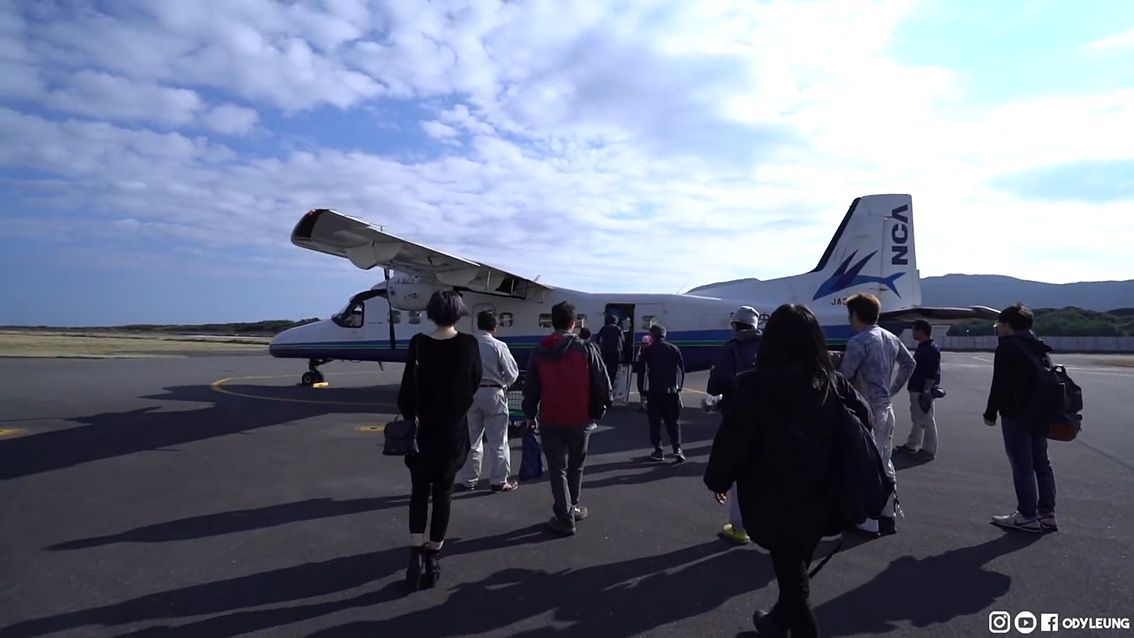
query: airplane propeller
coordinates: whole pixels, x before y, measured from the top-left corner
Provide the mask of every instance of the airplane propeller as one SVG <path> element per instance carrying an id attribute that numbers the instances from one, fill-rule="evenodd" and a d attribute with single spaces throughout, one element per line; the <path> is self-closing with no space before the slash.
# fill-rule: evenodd
<path id="1" fill-rule="evenodd" d="M 388 303 L 389 346 L 391 351 L 396 349 L 396 337 L 394 319 L 394 310 L 389 296 L 390 274 L 390 268 L 383 268 L 386 286 L 386 299 Z"/>

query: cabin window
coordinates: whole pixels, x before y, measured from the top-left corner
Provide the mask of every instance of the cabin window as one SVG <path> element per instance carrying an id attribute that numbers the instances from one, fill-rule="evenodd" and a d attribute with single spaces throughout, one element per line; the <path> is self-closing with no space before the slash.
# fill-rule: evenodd
<path id="1" fill-rule="evenodd" d="M 587 327 L 587 316 L 584 314 L 580 314 L 576 316 L 577 328 L 582 328 Z"/>
<path id="2" fill-rule="evenodd" d="M 390 313 L 390 320 L 392 324 L 397 324 L 401 323 L 401 312 L 397 310 L 391 310 Z"/>
<path id="3" fill-rule="evenodd" d="M 514 317 L 512 313 L 500 313 L 497 318 L 499 326 L 504 327 L 511 327 L 514 321 Z"/>
<path id="4" fill-rule="evenodd" d="M 552 328 L 552 319 L 550 313 L 539 314 L 539 326 L 542 328 Z"/>
<path id="5" fill-rule="evenodd" d="M 421 324 L 421 319 L 422 313 L 419 311 L 410 311 L 409 316 L 408 323 L 412 325 L 416 325 Z"/>
<path id="6" fill-rule="evenodd" d="M 642 330 L 648 331 L 656 322 L 656 316 L 652 315 L 646 315 L 642 317 Z"/>

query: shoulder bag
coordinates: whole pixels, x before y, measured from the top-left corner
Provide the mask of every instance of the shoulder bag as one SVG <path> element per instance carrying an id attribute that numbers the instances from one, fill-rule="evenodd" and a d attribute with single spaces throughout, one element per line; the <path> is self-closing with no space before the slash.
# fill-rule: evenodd
<path id="1" fill-rule="evenodd" d="M 419 452 L 417 437 L 419 426 L 419 416 L 420 404 L 418 399 L 420 394 L 418 380 L 419 358 L 417 354 L 417 344 L 414 344 L 413 354 L 414 368 L 413 380 L 414 388 L 414 418 L 391 421 L 383 429 L 385 440 L 383 455 L 394 456 L 412 456 Z"/>

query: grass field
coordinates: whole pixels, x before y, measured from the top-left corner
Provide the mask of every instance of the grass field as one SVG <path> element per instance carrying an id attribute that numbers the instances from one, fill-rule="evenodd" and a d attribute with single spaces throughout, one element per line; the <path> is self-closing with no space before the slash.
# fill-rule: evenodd
<path id="1" fill-rule="evenodd" d="M 1124 359 L 1105 359 L 1096 361 L 1096 363 L 1100 365 L 1130 368 L 1134 368 L 1134 358 Z"/>
<path id="2" fill-rule="evenodd" d="M 0 331 L 0 357 L 49 358 L 119 358 L 176 357 L 198 352 L 264 352 L 271 339 L 260 337 L 191 336 L 187 335 L 146 335 L 105 333 L 101 334 L 79 333 L 50 333 L 35 331 Z"/>

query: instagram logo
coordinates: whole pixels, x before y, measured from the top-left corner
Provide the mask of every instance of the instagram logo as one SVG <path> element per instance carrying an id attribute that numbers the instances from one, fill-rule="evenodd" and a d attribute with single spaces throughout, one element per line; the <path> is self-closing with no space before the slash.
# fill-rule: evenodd
<path id="1" fill-rule="evenodd" d="M 1009 612 L 1001 611 L 994 611 L 989 613 L 989 632 L 996 634 L 1007 634 L 1011 629 L 1012 621 L 1012 617 Z"/>

